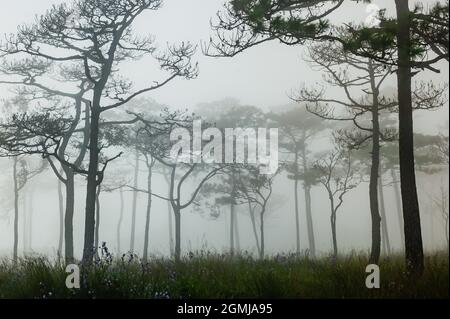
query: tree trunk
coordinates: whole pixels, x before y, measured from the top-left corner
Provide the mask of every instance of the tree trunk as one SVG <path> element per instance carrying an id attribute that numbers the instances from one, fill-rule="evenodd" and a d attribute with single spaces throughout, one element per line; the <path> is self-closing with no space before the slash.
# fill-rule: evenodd
<path id="1" fill-rule="evenodd" d="M 168 209 L 168 221 L 169 233 L 168 231 L 169 237 L 169 247 L 170 255 L 173 256 L 174 254 L 174 247 L 173 228 L 173 224 L 172 207 L 169 201 L 167 201 Z"/>
<path id="2" fill-rule="evenodd" d="M 295 160 L 294 164 L 295 166 L 294 187 L 294 192 L 295 212 L 295 216 L 296 236 L 296 252 L 298 256 L 300 253 L 300 223 L 299 210 L 298 189 L 298 153 L 299 152 L 295 151 Z"/>
<path id="3" fill-rule="evenodd" d="M 134 252 L 135 240 L 136 216 L 137 206 L 137 196 L 138 194 L 136 190 L 138 186 L 139 168 L 139 154 L 137 150 L 136 149 L 135 156 L 135 163 L 134 182 L 134 186 L 132 204 L 132 215 L 131 230 L 130 235 L 131 233 L 130 244 L 130 252 Z"/>
<path id="4" fill-rule="evenodd" d="M 174 214 L 175 218 L 175 260 L 179 262 L 181 255 L 181 213 L 179 208 L 177 207 L 173 207 Z"/>
<path id="5" fill-rule="evenodd" d="M 382 240 L 384 252 L 387 256 L 391 254 L 391 248 L 389 236 L 387 219 L 385 207 L 384 192 L 383 193 L 382 177 L 381 170 L 380 168 L 380 173 L 378 181 L 378 186 L 380 205 L 381 218 L 382 228 Z"/>
<path id="6" fill-rule="evenodd" d="M 331 223 L 332 236 L 333 250 L 333 259 L 336 260 L 338 255 L 337 235 L 336 222 L 336 212 L 332 211 L 330 219 Z"/>
<path id="7" fill-rule="evenodd" d="M 404 220 L 405 250 L 406 264 L 409 274 L 414 275 L 422 275 L 424 268 L 424 259 L 419 207 L 416 185 L 414 159 L 413 122 L 411 90 L 411 76 L 410 51 L 411 47 L 410 32 L 410 11 L 408 5 L 408 0 L 395 0 L 396 5 L 398 25 L 397 30 L 398 60 L 397 82 L 398 86 L 399 120 L 399 151 L 400 173 L 403 215 Z"/>
<path id="8" fill-rule="evenodd" d="M 98 173 L 99 154 L 99 150 L 98 146 L 99 138 L 100 105 L 101 91 L 94 91 L 94 102 L 92 107 L 90 127 L 89 156 L 89 163 L 87 181 L 87 183 L 85 217 L 85 230 L 84 239 L 83 256 L 82 261 L 84 265 L 88 266 L 92 264 L 94 253 L 95 221 L 96 201 L 96 191 L 100 182 L 97 177 Z"/>
<path id="9" fill-rule="evenodd" d="M 117 225 L 117 248 L 118 254 L 121 254 L 121 227 L 123 219 L 124 207 L 124 200 L 123 189 L 121 186 L 120 191 L 120 212 L 119 219 Z"/>
<path id="10" fill-rule="evenodd" d="M 58 258 L 61 258 L 63 253 L 62 251 L 63 247 L 64 235 L 64 213 L 63 200 L 62 184 L 61 180 L 58 179 L 58 189 L 57 187 L 58 192 L 58 196 L 59 220 L 59 231 L 58 248 L 57 255 L 58 253 Z"/>
<path id="11" fill-rule="evenodd" d="M 230 255 L 233 256 L 234 254 L 234 228 L 235 221 L 234 223 L 235 211 L 235 206 L 233 202 L 230 205 Z"/>
<path id="12" fill-rule="evenodd" d="M 174 247 L 173 228 L 173 221 L 172 210 L 172 206 L 170 201 L 167 201 L 168 222 L 169 248 L 170 256 L 174 257 Z M 168 186 L 168 198 L 170 197 L 171 189 L 171 184 L 170 179 L 169 179 L 167 174 L 164 174 L 164 176 Z"/>
<path id="13" fill-rule="evenodd" d="M 380 162 L 380 134 L 379 119 L 378 90 L 375 84 L 374 72 L 372 66 L 372 61 L 369 59 L 369 73 L 373 98 L 372 103 L 371 115 L 372 117 L 372 140 L 371 163 L 369 182 L 369 196 L 372 230 L 371 228 L 372 234 L 371 253 L 369 261 L 372 264 L 378 264 L 381 250 L 381 219 L 379 211 L 378 192 L 378 178 Z"/>
<path id="14" fill-rule="evenodd" d="M 398 185 L 397 177 L 396 176 L 395 169 L 392 167 L 390 170 L 392 178 L 394 194 L 395 196 L 396 208 L 400 233 L 401 247 L 401 251 L 403 251 L 405 246 L 404 230 L 403 223 L 402 208 L 400 192 Z"/>
<path id="15" fill-rule="evenodd" d="M 19 209 L 18 204 L 19 206 L 19 185 L 17 168 L 18 162 L 18 158 L 14 157 L 13 169 L 14 197 L 14 232 L 13 253 L 13 262 L 15 263 L 17 262 L 18 254 L 18 227 Z"/>
<path id="16" fill-rule="evenodd" d="M 316 252 L 315 243 L 314 227 L 312 214 L 311 201 L 311 187 L 309 181 L 305 180 L 303 186 L 305 197 L 305 206 L 308 234 L 310 253 L 311 257 L 315 257 Z M 308 170 L 306 154 L 306 146 L 304 142 L 301 149 L 302 153 L 303 171 L 306 177 Z"/>
<path id="17" fill-rule="evenodd" d="M 95 227 L 95 245 L 94 243 L 95 249 L 95 254 L 96 258 L 99 258 L 98 250 L 99 248 L 99 238 L 100 218 L 100 197 L 101 189 L 100 184 L 97 189 L 96 200 L 96 208 Z"/>
<path id="18" fill-rule="evenodd" d="M 65 253 L 65 257 L 66 263 L 72 263 L 74 260 L 74 252 L 73 229 L 74 206 L 75 196 L 75 185 L 74 174 L 71 169 L 67 169 L 66 172 L 66 184 L 65 182 L 66 198 L 65 216 L 64 225 L 64 233 Z"/>
<path id="19" fill-rule="evenodd" d="M 147 262 L 148 256 L 149 235 L 150 223 L 151 212 L 152 200 L 152 166 L 147 163 L 148 168 L 147 189 L 148 193 L 147 194 L 147 200 L 146 217 L 145 232 L 144 239 L 144 243 L 143 260 Z"/>
<path id="20" fill-rule="evenodd" d="M 252 229 L 254 234 L 258 254 L 260 254 L 261 250 L 258 235 L 257 230 L 255 217 L 254 210 L 251 206 L 251 204 L 249 200 L 248 202 L 249 212 L 251 220 L 252 225 Z"/>
<path id="21" fill-rule="evenodd" d="M 311 205 L 311 187 L 308 185 L 304 185 L 305 200 L 306 214 L 307 219 L 308 233 L 310 245 L 310 256 L 314 258 L 316 254 L 314 229 Z"/>
<path id="22" fill-rule="evenodd" d="M 330 189 L 327 189 L 330 202 L 330 221 L 332 238 L 333 252 L 333 261 L 336 261 L 337 259 L 338 252 L 337 239 L 336 218 L 336 210 L 334 202 L 334 198 L 332 193 Z"/>
<path id="23" fill-rule="evenodd" d="M 449 221 L 448 216 L 445 220 L 444 228 L 445 226 L 444 233 L 447 244 L 447 252 L 449 249 Z"/>
<path id="24" fill-rule="evenodd" d="M 27 235 L 27 241 L 26 248 L 27 246 L 27 251 L 30 252 L 32 251 L 32 247 L 33 229 L 33 224 L 34 204 L 34 189 L 30 187 L 28 199 L 29 203 L 27 206 L 28 207 L 26 211 L 28 211 L 27 226 L 27 231 L 26 229 Z"/>
<path id="25" fill-rule="evenodd" d="M 260 214 L 260 221 L 261 219 L 260 228 L 260 237 L 261 241 L 260 248 L 260 259 L 264 259 L 265 253 L 265 240 L 264 235 L 265 237 L 264 230 L 264 219 L 265 209 L 263 208 Z"/>
<path id="26" fill-rule="evenodd" d="M 73 230 L 74 203 L 75 191 L 74 178 L 75 174 L 73 169 L 63 164 L 60 173 L 65 172 L 65 179 L 58 176 L 60 182 L 58 185 L 58 191 L 60 215 L 59 236 L 59 253 L 62 257 L 62 246 L 64 241 L 65 259 L 66 263 L 72 263 L 74 259 Z M 59 158 L 64 158 L 67 146 L 68 146 L 81 118 L 82 109 L 82 94 L 77 96 L 75 103 L 76 114 L 69 130 L 64 137 L 61 145 L 58 151 Z M 85 126 L 83 140 L 80 149 L 80 151 L 73 165 L 79 168 L 87 152 L 88 144 L 90 137 L 90 116 L 89 105 L 86 103 L 85 120 Z M 63 204 L 61 182 L 64 184 L 66 196 L 65 201 L 65 212 L 63 217 Z"/>
<path id="27" fill-rule="evenodd" d="M 240 244 L 239 226 L 238 219 L 238 215 L 236 211 L 235 213 L 234 224 L 235 230 L 234 228 L 235 240 L 235 247 L 238 254 L 239 254 L 241 249 Z"/>
<path id="28" fill-rule="evenodd" d="M 27 192 L 25 191 L 22 197 L 22 223 L 23 243 L 23 253 L 24 257 L 27 253 L 28 249 L 28 223 L 27 225 L 28 219 L 28 207 L 27 196 Z"/>

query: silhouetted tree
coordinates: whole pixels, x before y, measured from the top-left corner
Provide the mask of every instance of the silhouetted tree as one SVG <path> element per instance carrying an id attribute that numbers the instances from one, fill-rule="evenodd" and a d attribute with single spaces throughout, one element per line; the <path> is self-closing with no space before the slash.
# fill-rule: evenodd
<path id="1" fill-rule="evenodd" d="M 372 27 L 358 27 L 350 28 L 351 34 L 345 41 L 345 47 L 356 54 L 370 58 L 379 62 L 396 67 L 399 111 L 399 155 L 401 188 L 404 224 L 406 264 L 410 275 L 422 275 L 424 267 L 424 262 L 422 236 L 415 173 L 414 158 L 413 105 L 412 79 L 413 75 L 422 70 L 426 69 L 436 72 L 440 71 L 433 66 L 437 61 L 448 60 L 448 0 L 444 5 L 438 2 L 426 10 L 419 5 L 410 11 L 408 0 L 396 0 L 396 18 L 387 18 L 382 10 L 380 16 L 380 25 Z"/>
<path id="2" fill-rule="evenodd" d="M 217 17 L 211 26 L 216 36 L 203 46 L 204 53 L 211 56 L 220 56 L 229 57 L 237 55 L 247 49 L 268 41 L 277 40 L 286 45 L 293 45 L 302 44 L 308 40 L 328 39 L 331 31 L 327 16 L 336 11 L 344 2 L 343 0 L 331 1 L 314 1 L 294 0 L 290 1 L 278 0 L 263 1 L 259 0 L 229 0 L 224 6 L 223 10 L 217 13 Z"/>
<path id="3" fill-rule="evenodd" d="M 314 167 L 315 173 L 320 183 L 323 185 L 327 192 L 330 203 L 330 218 L 333 247 L 333 258 L 337 259 L 338 253 L 337 226 L 336 228 L 337 213 L 343 203 L 345 195 L 359 184 L 361 179 L 356 168 L 357 164 L 353 161 L 351 151 L 347 148 L 337 145 L 335 149 L 328 153 L 315 163 Z"/>
<path id="4" fill-rule="evenodd" d="M 384 242 L 388 246 L 389 241 L 384 213 L 384 206 L 380 207 L 380 201 L 385 198 L 379 188 L 380 160 L 380 149 L 382 141 L 390 141 L 396 138 L 396 129 L 381 127 L 380 117 L 383 113 L 396 112 L 398 104 L 396 100 L 382 93 L 384 83 L 391 73 L 391 68 L 386 66 L 371 59 L 354 55 L 344 49 L 340 43 L 333 44 L 317 44 L 309 47 L 309 59 L 313 64 L 326 72 L 325 80 L 329 85 L 338 87 L 342 89 L 345 97 L 344 99 L 331 98 L 326 96 L 324 88 L 303 89 L 299 91 L 298 101 L 307 103 L 308 110 L 324 119 L 328 119 L 352 122 L 357 129 L 342 134 L 353 148 L 357 148 L 366 143 L 370 143 L 371 163 L 369 185 L 370 208 L 372 223 L 372 245 L 370 262 L 377 263 L 380 255 L 382 229 Z M 420 83 L 416 87 L 414 98 L 415 109 L 429 109 L 439 107 L 445 87 L 436 87 L 431 84 Z M 342 107 L 345 112 L 337 112 L 336 107 Z M 378 198 L 379 191 L 382 198 Z M 343 33 L 342 38 L 347 37 Z M 380 208 L 382 213 L 380 218 Z M 383 224 L 383 229 L 379 226 Z"/>

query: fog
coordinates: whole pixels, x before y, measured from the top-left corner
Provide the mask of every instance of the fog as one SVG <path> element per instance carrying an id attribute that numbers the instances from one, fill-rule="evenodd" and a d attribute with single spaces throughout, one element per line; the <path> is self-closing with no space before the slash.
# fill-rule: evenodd
<path id="1" fill-rule="evenodd" d="M 223 0 L 166 1 L 160 10 L 143 14 L 132 27 L 139 34 L 153 34 L 159 46 L 188 40 L 198 46 L 193 60 L 199 63 L 199 76 L 192 80 L 176 79 L 163 87 L 145 95 L 147 100 L 176 109 L 208 112 L 208 105 L 230 105 L 255 106 L 266 112 L 281 113 L 299 106 L 291 98 L 301 86 L 313 86 L 323 80 L 323 72 L 315 70 L 304 59 L 306 52 L 302 45 L 286 46 L 274 40 L 250 49 L 232 58 L 216 58 L 204 56 L 200 47 L 212 36 L 210 21 L 223 4 Z M 56 256 L 59 236 L 59 222 L 58 181 L 51 169 L 47 169 L 42 173 L 32 178 L 21 192 L 19 203 L 19 254 L 42 254 Z M 296 246 L 293 181 L 287 178 L 283 171 L 276 177 L 265 220 L 266 254 L 295 252 Z M 371 243 L 371 222 L 369 204 L 369 183 L 367 178 L 347 194 L 337 216 L 337 235 L 340 253 L 355 251 L 369 252 Z M 217 252 L 227 252 L 229 248 L 230 223 L 229 208 L 221 206 L 219 216 L 214 216 L 206 209 L 201 212 L 190 207 L 182 211 L 181 248 L 183 253 L 198 250 L 211 250 Z M 448 167 L 431 174 L 417 171 L 418 190 L 424 246 L 427 251 L 442 250 L 447 244 L 441 216 L 432 197 L 448 185 Z M 115 255 L 129 251 L 133 189 L 124 188 L 124 215 L 121 227 L 121 252 L 117 246 L 117 227 L 120 211 L 119 191 L 102 192 L 100 196 L 101 212 L 99 240 L 105 243 Z M 0 256 L 11 256 L 14 239 L 13 159 L 0 157 Z M 317 255 L 328 255 L 332 249 L 328 195 L 321 185 L 317 184 L 310 189 Z M 32 22 L 36 14 L 44 13 L 50 6 L 64 1 L 38 0 L 14 0 L 0 11 L 0 33 L 15 33 L 19 24 Z M 169 236 L 169 214 L 166 200 L 153 196 L 150 226 L 149 255 L 170 255 Z M 417 111 L 414 115 L 416 133 L 448 135 L 448 101 L 436 111 Z M 81 258 L 83 248 L 86 195 L 86 177 L 76 176 L 74 227 L 74 248 L 76 257 Z M 159 79 L 160 73 L 150 57 L 121 65 L 121 74 L 131 79 L 137 88 L 144 87 Z M 389 236 L 393 250 L 402 250 L 394 187 L 387 178 L 384 193 Z M 245 205 L 238 205 L 237 215 L 236 249 L 257 254 L 250 216 Z M 125 172 L 122 177 L 131 185 L 133 180 L 134 154 L 127 149 L 121 158 L 110 163 L 105 172 L 105 183 L 111 183 L 110 177 Z M 137 193 L 136 231 L 134 252 L 142 256 L 146 216 L 147 194 Z M 345 4 L 346 16 L 331 16 L 333 22 L 353 20 L 357 24 L 367 17 L 365 5 Z M 309 247 L 305 211 L 305 196 L 300 183 L 299 190 L 300 234 L 301 251 L 307 251 Z M 442 71 L 438 74 L 428 71 L 421 72 L 413 79 L 445 83 L 448 78 L 448 62 L 440 62 L 436 67 Z M 156 169 L 153 179 L 153 193 L 166 197 L 168 187 L 164 176 Z M 326 132 L 311 142 L 311 149 L 326 149 L 330 147 L 330 133 Z M 141 156 L 138 186 L 145 189 L 147 183 L 147 170 Z M 14 95 L 10 86 L 0 84 L 0 94 L 5 102 Z M 396 77 L 392 74 L 384 85 L 384 91 L 396 91 Z M 337 99 L 346 97 L 340 88 L 329 88 L 326 93 Z M 374 3 L 393 11 L 393 1 L 381 0 Z M 34 156 L 30 163 L 37 163 L 39 156 Z"/>

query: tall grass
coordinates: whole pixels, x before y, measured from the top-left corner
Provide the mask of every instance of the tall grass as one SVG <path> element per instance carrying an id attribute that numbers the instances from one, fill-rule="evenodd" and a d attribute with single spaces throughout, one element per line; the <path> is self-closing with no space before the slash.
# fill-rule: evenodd
<path id="1" fill-rule="evenodd" d="M 65 285 L 66 274 L 64 263 L 57 261 L 51 261 L 44 257 L 29 257 L 21 259 L 15 264 L 7 260 L 0 261 L 0 298 L 449 298 L 449 277 L 448 252 L 431 254 L 426 257 L 426 269 L 423 276 L 416 280 L 408 280 L 405 273 L 404 260 L 399 255 L 380 260 L 381 285 L 380 289 L 367 289 L 365 285 L 367 258 L 366 254 L 354 254 L 343 256 L 334 261 L 328 258 L 315 259 L 301 258 L 291 255 L 280 255 L 264 260 L 256 260 L 249 255 L 232 256 L 201 252 L 188 254 L 179 262 L 163 258 L 154 258 L 145 263 L 133 256 L 99 260 L 92 268 L 84 271 L 80 289 L 68 289 Z"/>

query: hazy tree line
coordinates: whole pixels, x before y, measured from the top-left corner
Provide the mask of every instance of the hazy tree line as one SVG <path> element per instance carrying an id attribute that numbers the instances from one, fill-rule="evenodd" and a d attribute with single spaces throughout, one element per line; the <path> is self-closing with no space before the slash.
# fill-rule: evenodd
<path id="1" fill-rule="evenodd" d="M 194 80 L 199 71 L 193 59 L 197 46 L 186 42 L 159 49 L 151 37 L 139 37 L 133 33 L 133 23 L 146 10 L 157 12 L 163 2 L 158 0 L 79 0 L 69 4 L 55 5 L 32 24 L 20 26 L 17 33 L 6 37 L 0 46 L 0 83 L 14 89 L 16 97 L 5 102 L 0 134 L 1 155 L 13 160 L 14 218 L 14 236 L 13 259 L 17 259 L 19 200 L 21 191 L 28 181 L 45 170 L 51 170 L 57 179 L 60 220 L 58 252 L 69 262 L 74 260 L 75 176 L 84 176 L 86 189 L 82 264 L 90 265 L 100 249 L 99 228 L 102 216 L 101 197 L 104 192 L 120 193 L 120 217 L 117 227 L 118 250 L 135 252 L 137 193 L 146 194 L 145 229 L 143 259 L 149 256 L 149 234 L 154 198 L 167 201 L 171 224 L 168 230 L 172 255 L 177 259 L 181 258 L 182 216 L 187 209 L 195 209 L 214 216 L 228 209 L 230 254 L 234 254 L 239 241 L 236 209 L 247 209 L 259 257 L 265 257 L 265 218 L 271 203 L 274 181 L 283 178 L 290 181 L 295 204 L 292 218 L 296 231 L 296 253 L 300 254 L 300 213 L 305 212 L 309 256 L 316 256 L 316 237 L 311 193 L 313 187 L 322 186 L 328 196 L 333 257 L 338 255 L 337 219 L 346 195 L 360 184 L 368 182 L 369 206 L 372 225 L 370 262 L 377 263 L 383 248 L 386 254 L 391 252 L 383 189 L 389 183 L 401 188 L 396 194 L 398 216 L 401 223 L 407 266 L 412 275 L 423 272 L 423 243 L 415 176 L 417 170 L 435 172 L 448 165 L 448 137 L 413 134 L 412 111 L 442 108 L 446 102 L 446 85 L 411 81 L 424 70 L 438 72 L 437 62 L 448 59 L 448 2 L 425 9 L 419 6 L 409 9 L 407 0 L 396 0 L 397 17 L 389 17 L 381 10 L 378 26 L 350 25 L 335 28 L 327 18 L 340 9 L 344 1 L 299 1 L 231 0 L 212 22 L 213 36 L 202 47 L 204 54 L 215 57 L 230 57 L 266 41 L 277 40 L 283 44 L 307 47 L 306 59 L 313 69 L 324 74 L 324 83 L 313 87 L 304 86 L 291 95 L 297 106 L 287 110 L 264 111 L 254 106 L 235 105 L 220 110 L 212 105 L 203 105 L 194 113 L 163 106 L 141 97 L 178 79 Z M 276 174 L 260 174 L 258 163 L 182 163 L 173 159 L 170 133 L 177 127 L 192 132 L 194 119 L 204 119 L 206 127 L 223 132 L 224 128 L 263 127 L 279 129 L 280 166 Z M 125 62 L 136 62 L 144 56 L 152 57 L 161 68 L 147 87 L 137 88 L 119 72 Z M 433 199 L 442 213 L 448 239 L 448 196 L 443 189 L 441 194 Z M 131 218 L 130 248 L 120 247 L 122 218 Z M 207 147 L 212 136 L 203 137 L 203 157 L 225 153 L 223 149 Z M 122 171 L 110 169 L 123 157 L 135 163 Z M 131 210 L 124 207 L 123 194 L 126 190 L 134 193 Z M 164 174 L 168 187 L 153 185 L 154 174 Z M 397 92 L 390 92 L 384 83 L 397 76 Z M 312 146 L 320 139 L 328 140 L 328 150 L 317 150 Z M 339 89 L 344 99 L 333 98 L 326 90 L 331 87 Z M 144 169 L 147 179 L 145 187 L 139 186 L 137 180 Z M 304 192 L 305 203 L 301 203 L 298 194 Z"/>

